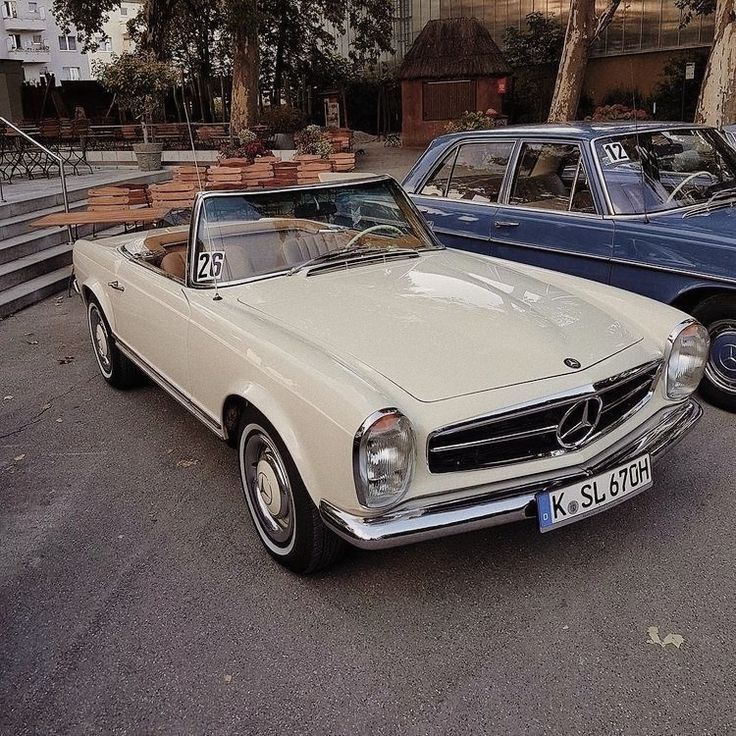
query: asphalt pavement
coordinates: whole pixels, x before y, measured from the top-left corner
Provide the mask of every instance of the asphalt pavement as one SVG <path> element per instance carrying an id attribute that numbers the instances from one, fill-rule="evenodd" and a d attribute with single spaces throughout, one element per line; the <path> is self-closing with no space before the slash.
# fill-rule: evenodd
<path id="1" fill-rule="evenodd" d="M 86 333 L 83 307 L 78 298 L 54 297 L 0 322 L 0 734 L 529 734 L 724 735 L 736 732 L 736 491 L 733 472 L 736 417 L 709 407 L 699 427 L 655 469 L 656 486 L 625 504 L 556 532 L 540 535 L 533 524 L 518 524 L 383 552 L 354 551 L 336 568 L 309 578 L 298 578 L 273 563 L 261 548 L 242 499 L 234 452 L 154 385 L 119 393 L 99 376 Z"/>

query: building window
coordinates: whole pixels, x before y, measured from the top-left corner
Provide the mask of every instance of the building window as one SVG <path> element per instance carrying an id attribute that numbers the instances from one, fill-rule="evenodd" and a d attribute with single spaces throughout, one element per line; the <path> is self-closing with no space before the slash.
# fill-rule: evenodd
<path id="1" fill-rule="evenodd" d="M 127 7 L 120 6 L 120 15 L 122 16 L 126 16 L 128 15 L 128 11 Z"/>
<path id="2" fill-rule="evenodd" d="M 41 34 L 34 34 L 32 37 L 32 42 L 34 47 L 39 47 L 43 45 L 43 41 L 42 36 Z"/>
<path id="3" fill-rule="evenodd" d="M 79 67 L 63 67 L 64 79 L 70 81 L 77 81 L 81 79 Z"/>
<path id="4" fill-rule="evenodd" d="M 464 112 L 476 110 L 476 86 L 474 80 L 454 80 L 438 82 L 423 82 L 423 120 L 428 121 L 454 120 L 460 117 Z"/>
<path id="5" fill-rule="evenodd" d="M 4 0 L 2 8 L 2 14 L 4 18 L 17 18 L 17 6 L 15 2 L 11 0 Z"/>
<path id="6" fill-rule="evenodd" d="M 38 13 L 38 3 L 36 2 L 28 2 L 28 7 L 29 13 L 36 14 Z"/>
<path id="7" fill-rule="evenodd" d="M 6 41 L 8 50 L 10 51 L 19 49 L 22 47 L 21 42 L 21 38 L 20 34 L 9 34 Z"/>
<path id="8" fill-rule="evenodd" d="M 112 52 L 112 41 L 110 37 L 103 34 L 101 34 L 98 40 L 98 50 L 105 52 Z"/>
<path id="9" fill-rule="evenodd" d="M 59 46 L 60 50 L 69 51 L 77 51 L 77 41 L 76 37 L 72 35 L 66 36 L 59 36 Z"/>

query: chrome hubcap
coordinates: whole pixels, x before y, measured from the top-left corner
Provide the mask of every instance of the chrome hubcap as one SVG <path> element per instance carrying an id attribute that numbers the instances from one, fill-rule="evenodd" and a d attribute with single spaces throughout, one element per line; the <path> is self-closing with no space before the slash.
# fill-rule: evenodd
<path id="1" fill-rule="evenodd" d="M 105 373 L 109 373 L 111 368 L 110 351 L 110 342 L 106 327 L 96 307 L 90 308 L 90 330 L 94 347 L 101 367 Z"/>
<path id="2" fill-rule="evenodd" d="M 277 448 L 268 436 L 255 429 L 247 438 L 243 451 L 243 464 L 245 476 L 245 488 L 249 498 L 250 505 L 262 529 L 273 542 L 280 546 L 285 546 L 291 538 L 293 531 L 293 497 L 287 473 L 281 457 Z"/>
<path id="3" fill-rule="evenodd" d="M 736 394 L 736 321 L 730 320 L 721 320 L 710 325 L 709 330 L 711 341 L 710 359 L 706 368 L 706 374 L 710 381 L 719 388 L 727 392 Z"/>

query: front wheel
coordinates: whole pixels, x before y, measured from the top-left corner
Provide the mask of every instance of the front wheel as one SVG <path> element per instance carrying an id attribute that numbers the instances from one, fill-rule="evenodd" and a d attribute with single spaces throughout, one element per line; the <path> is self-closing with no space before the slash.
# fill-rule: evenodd
<path id="1" fill-rule="evenodd" d="M 88 327 L 91 340 L 96 359 L 100 372 L 107 382 L 116 388 L 125 389 L 137 385 L 140 381 L 141 375 L 136 366 L 125 356 L 121 353 L 116 344 L 107 320 L 98 303 L 95 299 L 90 299 L 87 307 Z"/>
<path id="2" fill-rule="evenodd" d="M 726 295 L 719 295 L 706 300 L 693 310 L 693 314 L 708 330 L 711 341 L 710 356 L 700 388 L 702 395 L 713 404 L 729 411 L 736 411 L 736 296 Z"/>
<path id="3" fill-rule="evenodd" d="M 280 563 L 297 573 L 307 574 L 326 567 L 338 559 L 344 547 L 344 542 L 325 526 L 300 477 L 295 465 L 282 441 L 268 423 L 261 419 L 245 418 L 241 422 L 238 445 L 240 472 L 245 498 L 250 514 L 260 538 L 269 553 Z"/>

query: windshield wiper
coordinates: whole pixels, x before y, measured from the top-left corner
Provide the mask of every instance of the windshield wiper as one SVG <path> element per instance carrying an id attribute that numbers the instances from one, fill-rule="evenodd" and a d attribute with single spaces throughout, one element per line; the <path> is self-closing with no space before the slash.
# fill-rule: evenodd
<path id="1" fill-rule="evenodd" d="M 294 267 L 286 273 L 290 276 L 306 268 L 335 260 L 359 258 L 366 256 L 374 256 L 378 254 L 394 255 L 403 255 L 413 257 L 418 257 L 418 251 L 414 249 L 371 247 L 363 247 L 359 246 L 337 250 L 318 255 Z"/>

